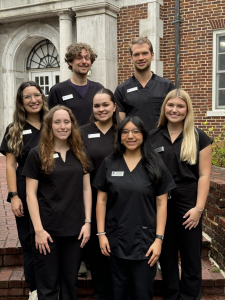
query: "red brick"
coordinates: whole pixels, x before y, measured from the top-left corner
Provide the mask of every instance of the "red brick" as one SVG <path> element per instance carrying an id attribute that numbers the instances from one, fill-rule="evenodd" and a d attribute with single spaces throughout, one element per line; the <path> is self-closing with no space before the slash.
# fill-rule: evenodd
<path id="1" fill-rule="evenodd" d="M 225 218 L 221 217 L 219 217 L 219 223 L 224 229 L 225 227 Z"/>
<path id="2" fill-rule="evenodd" d="M 9 281 L 9 287 L 11 288 L 22 287 L 22 282 L 23 274 L 24 272 L 22 267 L 18 268 L 16 268 L 14 269 Z"/>
<path id="3" fill-rule="evenodd" d="M 0 286 L 1 290 L 3 288 L 7 288 L 8 286 L 8 281 L 12 273 L 12 269 L 10 268 L 5 268 L 1 270 L 0 273 Z"/>
<path id="4" fill-rule="evenodd" d="M 24 294 L 24 289 L 22 288 L 11 288 L 9 289 L 1 289 L 0 292 L 1 292 L 1 296 L 23 296 Z"/>
<path id="5" fill-rule="evenodd" d="M 22 254 L 15 254 L 13 255 L 5 255 L 4 258 L 4 266 L 9 266 L 22 265 L 23 263 L 23 258 Z"/>

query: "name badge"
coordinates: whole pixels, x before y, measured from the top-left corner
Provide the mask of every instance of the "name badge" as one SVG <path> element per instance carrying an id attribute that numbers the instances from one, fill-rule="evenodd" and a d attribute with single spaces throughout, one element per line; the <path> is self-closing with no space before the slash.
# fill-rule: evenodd
<path id="1" fill-rule="evenodd" d="M 163 147 L 156 148 L 155 151 L 159 153 L 159 152 L 163 152 L 164 151 L 164 147 L 162 146 Z"/>
<path id="2" fill-rule="evenodd" d="M 124 176 L 124 171 L 112 171 L 111 177 L 112 176 L 120 176 L 118 177 Z"/>
<path id="3" fill-rule="evenodd" d="M 32 132 L 32 130 L 30 128 L 29 130 L 25 130 L 23 131 L 23 135 L 31 134 Z"/>
<path id="4" fill-rule="evenodd" d="M 100 133 L 95 133 L 97 134 L 88 134 L 88 138 L 99 138 L 100 137 Z"/>
<path id="5" fill-rule="evenodd" d="M 70 99 L 71 99 L 73 98 L 73 94 L 68 94 L 70 95 L 62 96 L 63 101 Z"/>
<path id="6" fill-rule="evenodd" d="M 138 90 L 138 87 L 133 87 L 135 88 L 131 88 L 127 90 L 127 94 L 128 93 Z"/>
<path id="7" fill-rule="evenodd" d="M 58 158 L 59 157 L 58 153 L 54 153 L 53 156 L 53 158 Z"/>

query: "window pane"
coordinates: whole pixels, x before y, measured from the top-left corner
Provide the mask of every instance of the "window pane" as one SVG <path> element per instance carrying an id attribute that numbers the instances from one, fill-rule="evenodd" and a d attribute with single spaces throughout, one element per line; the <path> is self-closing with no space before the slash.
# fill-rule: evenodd
<path id="1" fill-rule="evenodd" d="M 49 95 L 49 87 L 47 85 L 45 88 L 45 95 Z"/>
<path id="2" fill-rule="evenodd" d="M 55 78 L 55 82 L 58 83 L 59 83 L 59 75 L 56 75 Z"/>
<path id="3" fill-rule="evenodd" d="M 218 57 L 218 70 L 225 70 L 225 54 L 219 54 Z"/>
<path id="4" fill-rule="evenodd" d="M 225 90 L 219 90 L 218 93 L 219 106 L 225 106 Z"/>
<path id="5" fill-rule="evenodd" d="M 42 75 L 40 78 L 40 84 L 43 85 L 44 85 L 44 77 Z"/>
<path id="6" fill-rule="evenodd" d="M 35 81 L 38 85 L 39 83 L 39 77 L 35 77 Z"/>
<path id="7" fill-rule="evenodd" d="M 219 78 L 219 88 L 225 88 L 225 73 L 223 74 L 218 74 Z"/>
<path id="8" fill-rule="evenodd" d="M 224 52 L 225 52 L 225 36 L 220 36 L 219 39 L 219 53 Z"/>
<path id="9" fill-rule="evenodd" d="M 47 76 L 45 76 L 45 85 L 48 85 L 49 83 L 49 77 Z"/>

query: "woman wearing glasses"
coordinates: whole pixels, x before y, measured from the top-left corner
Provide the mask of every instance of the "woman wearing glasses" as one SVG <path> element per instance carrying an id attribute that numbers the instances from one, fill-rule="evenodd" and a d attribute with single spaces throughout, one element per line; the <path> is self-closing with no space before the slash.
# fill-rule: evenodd
<path id="1" fill-rule="evenodd" d="M 110 256 L 111 271 L 113 286 L 113 298 L 117 300 L 129 300 L 131 297 L 137 300 L 148 300 L 153 298 L 153 283 L 156 272 L 156 263 L 160 255 L 166 222 L 167 208 L 167 192 L 175 187 L 174 181 L 159 157 L 150 144 L 149 135 L 139 117 L 135 116 L 125 118 L 122 122 L 119 129 L 117 147 L 112 157 L 105 158 L 97 173 L 93 185 L 98 189 L 97 210 L 96 208 L 98 234 L 101 251 L 106 256 Z"/>
<path id="2" fill-rule="evenodd" d="M 40 134 L 43 118 L 48 111 L 46 99 L 39 85 L 32 81 L 28 81 L 21 84 L 17 92 L 13 122 L 7 128 L 1 144 L 0 151 L 2 154 L 6 155 L 6 173 L 9 192 L 7 201 L 11 202 L 11 207 L 16 219 L 18 234 L 23 251 L 24 271 L 25 279 L 29 286 L 30 290 L 29 300 L 37 299 L 36 284 L 33 261 L 30 232 L 29 215 L 26 200 L 26 179 L 21 175 L 28 155 L 31 149 L 37 146 Z"/>

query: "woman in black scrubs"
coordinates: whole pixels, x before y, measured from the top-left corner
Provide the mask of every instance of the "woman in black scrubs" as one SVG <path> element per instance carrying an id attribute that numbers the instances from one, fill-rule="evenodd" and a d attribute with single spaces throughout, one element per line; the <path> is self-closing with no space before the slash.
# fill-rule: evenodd
<path id="1" fill-rule="evenodd" d="M 125 118 L 122 122 L 119 129 L 117 147 L 115 152 L 112 157 L 105 158 L 96 175 L 93 185 L 99 190 L 96 211 L 99 242 L 102 253 L 106 256 L 110 256 L 111 271 L 113 286 L 113 299 L 118 300 L 130 300 L 131 296 L 137 300 L 150 300 L 153 296 L 153 283 L 156 272 L 156 264 L 160 254 L 166 221 L 167 205 L 167 192 L 175 187 L 174 181 L 156 152 L 151 147 L 148 133 L 139 117 L 135 116 Z"/>
<path id="2" fill-rule="evenodd" d="M 96 173 L 105 157 L 113 153 L 117 139 L 117 133 L 119 125 L 119 115 L 115 99 L 113 94 L 109 89 L 101 88 L 95 95 L 93 99 L 93 112 L 91 118 L 91 123 L 80 127 L 85 147 L 87 151 L 95 169 L 90 173 L 91 183 L 93 182 Z M 99 245 L 98 237 L 96 235 L 97 232 L 96 215 L 97 189 L 92 186 L 92 199 L 93 203 L 92 208 L 92 218 L 91 235 L 89 243 L 87 245 L 88 256 L 90 259 L 92 279 L 95 292 L 95 300 L 108 300 L 112 298 L 110 274 L 109 273 L 108 258 L 102 255 Z"/>
<path id="3" fill-rule="evenodd" d="M 27 201 L 33 227 L 32 230 L 32 241 L 33 245 L 34 261 L 37 282 L 38 300 L 77 300 L 77 278 L 80 263 L 81 253 L 81 249 L 88 242 L 90 235 L 91 211 L 91 189 L 89 172 L 92 168 L 86 155 L 83 150 L 83 144 L 76 120 L 69 108 L 58 105 L 51 109 L 44 121 L 40 139 L 39 147 L 32 149 L 28 157 L 22 174 L 27 177 Z"/>
<path id="4" fill-rule="evenodd" d="M 150 134 L 152 146 L 158 151 L 173 177 L 177 187 L 171 191 L 171 198 L 168 202 L 168 214 L 164 240 L 160 262 L 163 278 L 163 300 L 200 300 L 202 292 L 201 265 L 202 233 L 202 215 L 209 189 L 211 164 L 212 140 L 201 130 L 194 127 L 192 102 L 188 94 L 184 91 L 179 89 L 175 89 L 168 94 L 163 103 L 159 120 L 158 129 L 152 130 Z M 178 256 L 178 248 L 180 249 L 182 273 L 180 284 L 179 281 Z"/>
<path id="5" fill-rule="evenodd" d="M 48 111 L 46 99 L 39 85 L 32 81 L 28 81 L 21 84 L 17 92 L 13 122 L 7 128 L 1 144 L 0 151 L 2 154 L 6 155 L 6 173 L 9 192 L 7 201 L 11 202 L 11 207 L 16 219 L 18 234 L 23 253 L 24 271 L 25 279 L 30 289 L 30 294 L 29 299 L 33 300 L 37 299 L 36 284 L 33 261 L 30 232 L 29 215 L 26 200 L 26 180 L 22 176 L 22 171 L 28 155 L 32 148 L 37 146 L 40 134 L 43 118 Z"/>

